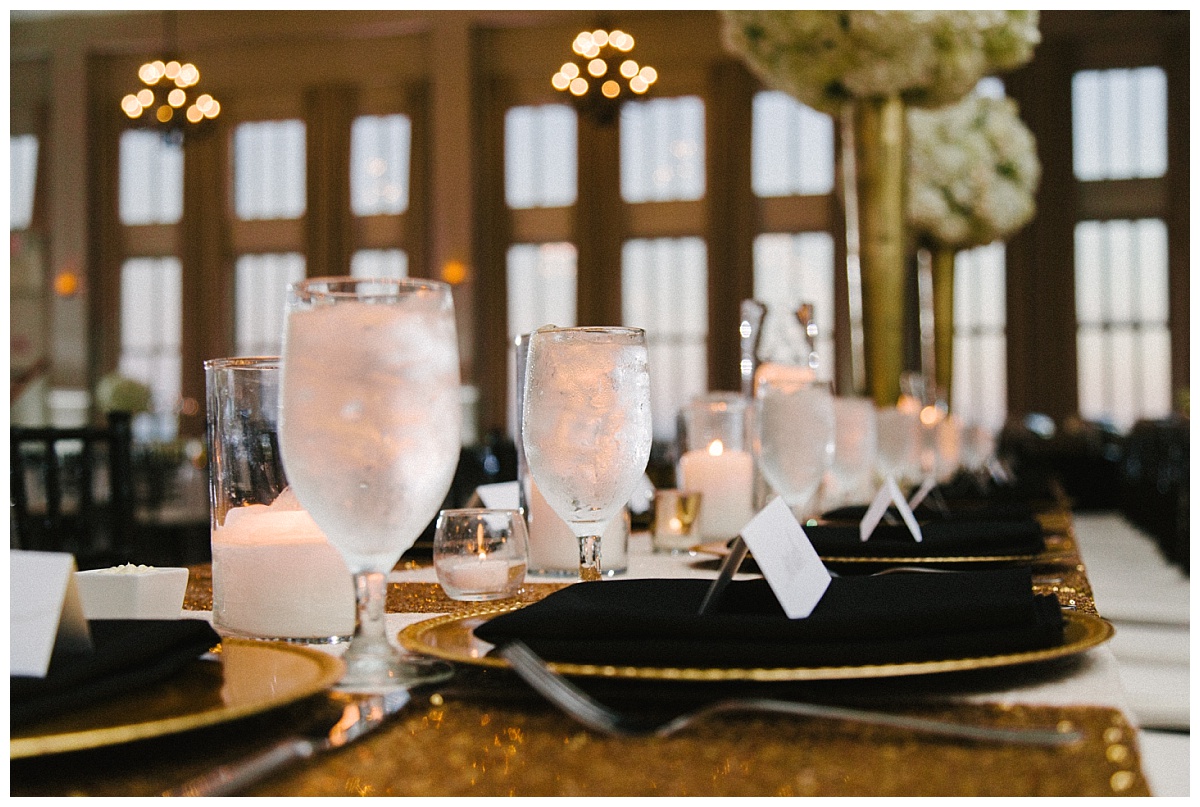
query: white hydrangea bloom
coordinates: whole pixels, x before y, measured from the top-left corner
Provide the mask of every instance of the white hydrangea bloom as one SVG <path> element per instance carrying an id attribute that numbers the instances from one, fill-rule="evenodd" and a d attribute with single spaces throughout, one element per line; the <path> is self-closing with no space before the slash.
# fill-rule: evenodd
<path id="1" fill-rule="evenodd" d="M 1030 221 L 1035 209 L 1033 197 L 1042 172 L 1032 134 L 1020 119 L 1016 103 L 1008 98 L 996 99 L 970 95 L 957 104 L 934 110 L 913 109 L 908 112 L 909 154 L 908 193 L 908 221 L 915 232 L 925 240 L 955 248 L 967 248 L 1006 238 Z"/>
<path id="2" fill-rule="evenodd" d="M 911 106 L 939 106 L 957 101 L 985 75 L 1018 66 L 1031 59 L 1033 48 L 1040 40 L 1037 11 L 725 11 L 724 41 L 769 85 L 789 93 L 811 107 L 833 113 L 847 99 L 898 94 Z"/>

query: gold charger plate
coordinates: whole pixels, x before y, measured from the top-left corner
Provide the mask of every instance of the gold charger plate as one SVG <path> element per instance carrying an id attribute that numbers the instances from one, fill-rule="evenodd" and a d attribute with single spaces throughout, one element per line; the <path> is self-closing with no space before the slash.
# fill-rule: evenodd
<path id="1" fill-rule="evenodd" d="M 337 683 L 345 668 L 341 659 L 304 646 L 246 640 L 226 639 L 221 643 L 217 661 L 197 659 L 166 680 L 93 706 L 13 730 L 10 736 L 10 758 L 15 759 L 95 748 L 166 735 L 218 724 L 261 713 L 319 693 Z"/>
<path id="2" fill-rule="evenodd" d="M 691 681 L 791 681 L 878 678 L 971 670 L 1014 665 L 1047 660 L 1073 655 L 1100 645 L 1113 635 L 1113 626 L 1096 615 L 1074 611 L 1064 611 L 1064 642 L 1055 647 L 1012 654 L 891 664 L 830 667 L 765 668 L 674 668 L 600 665 L 550 662 L 552 668 L 565 675 L 612 678 Z M 399 634 L 400 643 L 407 649 L 453 662 L 500 668 L 509 666 L 504 659 L 487 655 L 493 646 L 474 635 L 474 629 L 491 618 L 524 607 L 526 603 L 479 604 L 458 613 L 433 618 L 406 627 Z"/>

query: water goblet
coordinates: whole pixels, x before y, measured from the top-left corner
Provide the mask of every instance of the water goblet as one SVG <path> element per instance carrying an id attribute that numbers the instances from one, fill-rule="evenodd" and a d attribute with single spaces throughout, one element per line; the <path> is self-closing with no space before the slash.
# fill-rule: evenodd
<path id="1" fill-rule="evenodd" d="M 833 461 L 835 418 L 832 392 L 827 384 L 781 377 L 777 379 L 764 379 L 758 385 L 755 392 L 756 452 L 761 473 L 771 487 L 785 502 L 802 523 L 816 514 L 814 509 L 822 482 Z"/>
<path id="2" fill-rule="evenodd" d="M 562 328 L 547 327 L 534 332 L 529 345 L 522 416 L 522 438 L 530 473 L 551 508 L 570 525 L 580 544 L 580 578 L 585 581 L 600 580 L 600 541 L 606 525 L 628 501 L 647 467 L 652 437 L 648 361 L 644 330 L 624 327 L 594 327 Z"/>
<path id="3" fill-rule="evenodd" d="M 356 630 L 345 655 L 346 671 L 338 687 L 346 691 L 375 692 L 447 678 L 453 670 L 442 662 L 400 654 L 385 635 L 386 576 L 436 514 L 451 484 L 460 452 L 459 362 L 453 304 L 449 286 L 437 281 L 337 277 L 307 279 L 289 286 L 283 347 L 279 429 L 283 464 L 296 496 L 340 553 L 354 578 L 358 613 Z"/>

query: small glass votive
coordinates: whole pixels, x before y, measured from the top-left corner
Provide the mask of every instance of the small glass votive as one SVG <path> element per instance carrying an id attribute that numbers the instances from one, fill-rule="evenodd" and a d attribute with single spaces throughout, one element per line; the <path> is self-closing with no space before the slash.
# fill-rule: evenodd
<path id="1" fill-rule="evenodd" d="M 654 552 L 673 553 L 686 552 L 696 545 L 696 538 L 694 529 L 701 505 L 702 495 L 697 491 L 670 489 L 656 490 L 654 502 L 654 516 L 651 534 L 651 541 Z"/>
<path id="2" fill-rule="evenodd" d="M 450 598 L 462 601 L 487 601 L 514 597 L 519 593 L 526 574 L 528 559 L 528 537 L 524 518 L 518 510 L 465 508 L 442 510 L 436 522 L 433 555 L 436 574 L 439 583 Z"/>

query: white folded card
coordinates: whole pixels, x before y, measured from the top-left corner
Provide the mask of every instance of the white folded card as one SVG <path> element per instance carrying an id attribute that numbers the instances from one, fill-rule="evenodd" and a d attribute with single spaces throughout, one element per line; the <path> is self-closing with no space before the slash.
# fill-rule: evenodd
<path id="1" fill-rule="evenodd" d="M 754 557 L 756 563 L 789 618 L 795 619 L 809 616 L 823 596 L 831 581 L 831 576 L 791 510 L 781 498 L 776 498 L 755 516 L 740 533 Z"/>
<path id="2" fill-rule="evenodd" d="M 875 498 L 867 510 L 860 524 L 860 540 L 865 542 L 872 534 L 890 505 L 895 505 L 905 523 L 916 542 L 921 542 L 923 538 L 920 527 L 908 503 L 893 478 L 888 476 Z"/>
<path id="3" fill-rule="evenodd" d="M 475 491 L 483 507 L 491 509 L 519 509 L 519 490 L 517 481 L 504 482 L 488 484 L 477 487 Z"/>
<path id="4" fill-rule="evenodd" d="M 71 554 L 15 550 L 10 551 L 10 675 L 45 677 L 54 651 L 85 652 L 92 648 L 90 635 L 75 583 L 75 561 Z"/>

